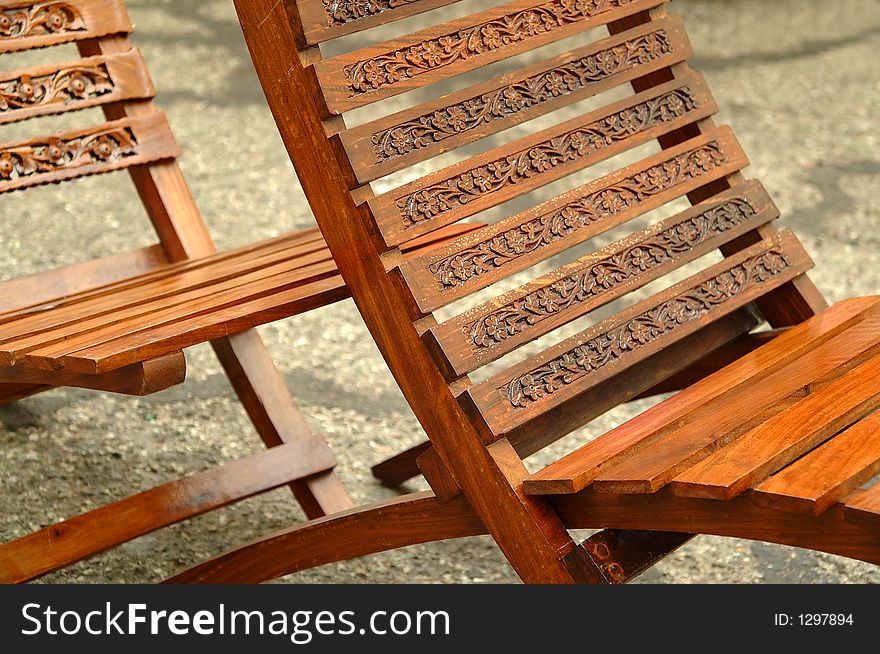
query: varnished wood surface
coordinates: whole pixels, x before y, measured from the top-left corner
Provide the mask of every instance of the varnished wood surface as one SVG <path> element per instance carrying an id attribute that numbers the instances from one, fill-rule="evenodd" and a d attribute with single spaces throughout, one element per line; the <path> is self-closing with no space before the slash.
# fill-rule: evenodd
<path id="1" fill-rule="evenodd" d="M 435 343 L 435 348 L 456 377 L 466 374 L 557 328 L 621 297 L 712 251 L 729 241 L 776 218 L 778 211 L 757 183 L 716 196 L 704 203 L 584 256 L 537 279 L 486 302 L 430 329 L 426 337 Z M 548 312 L 546 304 L 553 299 L 558 306 Z M 689 235 L 686 239 L 679 236 L 687 231 Z"/>
<path id="2" fill-rule="evenodd" d="M 150 395 L 184 382 L 186 374 L 186 361 L 182 352 L 178 351 L 151 360 L 134 363 L 128 366 L 100 375 L 82 374 L 66 370 L 43 371 L 18 367 L 0 367 L 0 389 L 5 385 L 57 386 L 73 387 L 138 396 Z M 2 389 L 0 391 L 0 404 L 3 404 Z"/>
<path id="3" fill-rule="evenodd" d="M 880 531 L 876 513 L 868 514 L 858 521 L 850 520 L 843 504 L 835 505 L 818 516 L 801 512 L 779 511 L 757 504 L 748 492 L 730 501 L 720 502 L 715 500 L 677 497 L 666 491 L 645 495 L 604 495 L 585 490 L 578 494 L 553 497 L 553 504 L 568 528 L 599 529 L 603 528 L 670 531 L 716 535 L 762 541 L 812 549 L 880 565 Z"/>
<path id="4" fill-rule="evenodd" d="M 239 461 L 212 468 L 204 472 L 169 483 L 69 519 L 0 546 L 0 583 L 19 583 L 28 581 L 145 534 L 283 485 L 291 481 L 332 468 L 336 461 L 332 457 L 306 456 L 296 444 L 288 444 L 257 453 Z"/>
<path id="5" fill-rule="evenodd" d="M 584 31 L 605 25 L 609 22 L 661 3 L 665 0 L 601 0 L 580 10 L 559 0 L 516 0 L 509 3 L 397 38 L 318 62 L 314 67 L 324 92 L 324 99 L 331 112 L 339 113 L 422 86 L 446 77 L 462 73 Z M 490 30 L 494 30 L 494 36 L 486 36 Z"/>
<path id="6" fill-rule="evenodd" d="M 704 379 L 543 469 L 526 481 L 525 486 L 528 493 L 564 494 L 577 492 L 587 487 L 601 472 L 619 464 L 631 456 L 648 449 L 661 438 L 689 424 L 697 424 L 712 414 L 717 421 L 728 418 L 717 408 L 730 393 L 739 393 L 740 398 L 752 396 L 755 389 L 766 387 L 762 382 L 769 376 L 800 360 L 812 350 L 822 347 L 869 318 L 877 320 L 878 298 L 862 298 L 837 304 L 813 319 L 782 334 L 765 346 L 746 355 L 718 373 Z M 740 411 L 750 411 L 753 404 L 736 405 Z M 875 332 L 870 328 L 861 332 L 870 340 Z M 849 350 L 849 338 L 845 336 L 841 340 Z M 788 379 L 788 374 L 779 374 L 780 381 Z M 850 355 L 836 360 L 842 364 Z"/>
<path id="7" fill-rule="evenodd" d="M 176 158 L 180 153 L 163 113 L 157 111 L 151 114 L 107 123 L 85 129 L 70 130 L 54 135 L 0 145 L 0 193 L 17 190 L 32 186 L 59 182 L 88 175 L 100 174 L 166 159 Z"/>
<path id="8" fill-rule="evenodd" d="M 296 526 L 222 555 L 172 577 L 169 583 L 251 583 L 268 580 L 315 566 L 420 543 L 485 534 L 486 530 L 464 498 L 442 504 L 428 491 L 357 508 Z"/>
<path id="9" fill-rule="evenodd" d="M 765 501 L 772 507 L 784 510 L 803 510 L 821 513 L 833 503 L 843 498 L 880 473 L 880 412 L 875 412 L 834 437 L 827 442 L 781 470 L 756 487 L 754 493 L 757 501 Z"/>
<path id="10" fill-rule="evenodd" d="M 386 116 L 379 117 L 341 132 L 338 137 L 346 152 L 357 179 L 362 182 L 378 178 L 536 117 L 594 96 L 669 65 L 682 61 L 690 55 L 691 47 L 680 23 L 660 21 L 655 25 L 647 26 L 610 38 L 587 44 L 569 52 L 472 85 Z M 475 104 L 478 113 L 455 129 L 441 128 L 434 124 L 435 117 L 456 114 Z M 547 92 L 546 85 L 554 75 L 564 75 L 574 69 L 579 83 L 564 93 Z M 513 103 L 503 96 L 516 97 L 512 92 L 540 86 L 546 91 L 535 95 L 535 103 Z M 659 50 L 653 46 L 662 37 L 666 47 Z M 615 65 L 601 64 L 602 59 L 615 61 Z M 503 110 L 495 109 L 497 104 L 504 104 Z"/>
<path id="11" fill-rule="evenodd" d="M 460 0 L 372 0 L 367 3 L 356 0 L 338 0 L 334 2 L 328 2 L 324 0 L 296 0 L 297 5 L 302 22 L 305 41 L 311 45 L 367 29 L 458 2 Z"/>
<path id="12" fill-rule="evenodd" d="M 4 106 L 0 108 L 0 125 L 33 117 L 83 109 L 89 107 L 126 100 L 149 98 L 156 93 L 139 50 L 134 49 L 108 56 L 100 56 L 59 63 L 45 64 L 25 69 L 13 70 L 0 72 L 0 88 L 15 92 L 12 98 L 7 97 Z"/>
<path id="13" fill-rule="evenodd" d="M 771 288 L 776 287 L 809 269 L 813 263 L 790 233 L 781 233 L 779 237 L 754 246 L 707 269 L 544 351 L 468 389 L 466 393 L 497 435 L 507 434 L 544 412 L 574 398 L 588 389 L 695 332 L 701 327 L 744 306 Z M 652 323 L 645 316 L 679 302 L 679 298 L 704 292 L 718 279 L 733 275 L 732 271 L 751 266 L 776 252 L 784 254 L 787 264 L 776 273 L 763 278 L 755 276 L 753 285 L 744 284 L 737 292 L 717 295 L 711 291 L 712 301 L 687 319 L 668 323 L 671 327 L 656 328 L 646 327 L 643 341 L 637 339 L 628 346 L 633 324 Z M 613 343 L 597 354 L 595 365 L 578 363 L 576 359 L 589 360 L 593 341 L 604 343 L 606 339 Z M 618 344 L 608 335 L 612 333 L 621 335 Z M 742 273 L 742 279 L 749 279 L 752 273 Z"/>
<path id="14" fill-rule="evenodd" d="M 132 26 L 125 7 L 124 0 L 66 0 L 62 3 L 48 3 L 38 0 L 11 0 L 3 3 L 0 10 L 15 27 L 9 34 L 0 35 L 0 54 L 104 36 L 131 32 Z"/>

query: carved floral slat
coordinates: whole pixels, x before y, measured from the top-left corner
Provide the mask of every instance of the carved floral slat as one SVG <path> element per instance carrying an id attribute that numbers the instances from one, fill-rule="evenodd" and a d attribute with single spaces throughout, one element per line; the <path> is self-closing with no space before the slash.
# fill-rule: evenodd
<path id="1" fill-rule="evenodd" d="M 498 435 L 521 426 L 530 419 L 575 397 L 586 390 L 734 311 L 810 269 L 812 263 L 792 233 L 784 231 L 733 256 L 553 347 L 539 355 L 465 391 Z"/>
<path id="2" fill-rule="evenodd" d="M 670 131 L 710 115 L 717 108 L 700 80 L 687 78 L 649 90 L 601 110 L 507 145 L 420 179 L 370 200 L 370 206 L 383 234 L 393 242 L 402 229 L 405 233 L 428 221 L 447 223 L 459 220 L 550 182 Z"/>
<path id="3" fill-rule="evenodd" d="M 37 116 L 84 108 L 123 100 L 152 97 L 155 92 L 140 53 L 135 50 L 111 55 L 94 57 L 76 61 L 36 67 L 30 69 L 0 73 L 0 124 L 7 123 Z"/>
<path id="4" fill-rule="evenodd" d="M 414 298 L 423 311 L 433 310 L 446 302 L 485 287 L 503 277 L 524 269 L 705 184 L 742 168 L 748 162 L 728 127 L 644 160 L 637 166 L 602 178 L 520 214 L 513 216 L 460 239 L 436 252 L 409 261 L 401 266 L 401 271 L 414 293 Z"/>
<path id="5" fill-rule="evenodd" d="M 612 87 L 683 60 L 692 50 L 678 19 L 669 19 L 653 23 L 583 47 L 569 53 L 462 90 L 404 111 L 353 128 L 340 135 L 360 181 L 369 181 L 542 114 L 602 92 Z"/>
<path id="6" fill-rule="evenodd" d="M 515 290 L 508 292 L 431 329 L 430 336 L 442 352 L 454 378 L 460 376 L 508 353 L 517 347 L 655 280 L 675 269 L 778 217 L 778 211 L 758 182 L 751 182 L 603 248 Z"/>
<path id="7" fill-rule="evenodd" d="M 19 1 L 6 3 L 0 6 L 0 54 L 20 50 L 103 36 L 110 34 L 131 32 L 132 27 L 122 0 L 45 0 L 38 2 Z"/>
<path id="8" fill-rule="evenodd" d="M 340 112 L 409 90 L 522 52 L 661 4 L 664 0 L 555 0 L 535 5 L 530 1 L 521 0 L 396 39 L 319 62 L 315 66 L 329 109 L 334 112 Z"/>
<path id="9" fill-rule="evenodd" d="M 296 0 L 306 42 L 312 45 L 347 34 L 354 33 L 378 25 L 384 24 L 454 3 L 460 0 Z"/>
<path id="10" fill-rule="evenodd" d="M 82 176 L 108 172 L 135 165 L 178 156 L 179 152 L 163 113 L 157 112 L 148 115 L 128 118 L 100 125 L 89 129 L 72 131 L 50 137 L 33 139 L 18 143 L 0 145 L 0 193 L 46 183 L 51 183 Z"/>

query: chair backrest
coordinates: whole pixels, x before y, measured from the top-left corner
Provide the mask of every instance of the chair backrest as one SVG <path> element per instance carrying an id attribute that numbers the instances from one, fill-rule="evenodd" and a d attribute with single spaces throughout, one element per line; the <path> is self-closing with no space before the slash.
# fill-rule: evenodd
<path id="1" fill-rule="evenodd" d="M 661 0 L 516 0 L 442 23 L 449 8 L 430 14 L 431 27 L 366 44 L 376 26 L 453 3 L 448 0 L 397 2 L 289 0 L 280 8 L 262 0 L 237 0 L 239 15 L 269 102 L 317 219 L 366 322 L 446 469 L 497 537 L 509 522 L 529 514 L 550 546 L 565 550 L 566 540 L 544 506 L 515 492 L 523 467 L 512 455 L 526 456 L 651 387 L 767 319 L 776 327 L 800 322 L 826 305 L 804 274 L 813 265 L 793 234 L 769 226 L 779 213 L 761 185 L 738 172 L 749 163 L 730 129 L 710 120 L 717 109 L 704 79 L 686 65 L 691 49 L 681 21 L 667 14 Z M 430 253 L 405 258 L 399 251 L 406 243 L 452 222 L 489 216 L 495 221 Z M 514 199 L 564 179 L 570 187 L 550 199 L 521 208 Z M 630 157 L 611 172 L 600 168 L 584 181 L 586 170 L 620 155 Z M 522 576 L 533 564 L 498 540 Z M 539 117 L 522 137 L 499 133 Z M 609 245 L 581 249 L 607 231 L 615 238 Z M 467 146 L 453 164 L 433 157 Z M 635 302 L 630 294 L 645 287 L 652 291 Z M 546 46 L 566 49 L 560 53 L 531 52 Z M 673 203 L 684 197 L 694 205 L 683 209 Z M 357 41 L 336 38 L 364 30 Z"/>
<path id="2" fill-rule="evenodd" d="M 14 309 L 19 297 L 33 303 L 149 270 L 166 261 L 214 249 L 175 162 L 179 150 L 165 117 L 150 101 L 156 93 L 140 51 L 128 41 L 132 26 L 123 0 L 93 0 L 37 1 L 17 0 L 0 3 L 0 68 L 0 135 L 0 194 L 128 168 L 161 239 L 162 247 L 145 248 L 102 263 L 85 265 L 53 276 L 40 277 L 38 286 L 47 290 L 43 298 L 33 283 L 9 280 L 0 287 L 0 310 Z M 3 126 L 44 116 L 64 114 L 53 119 L 51 129 L 36 123 L 28 131 L 40 135 L 22 140 L 2 137 Z M 74 43 L 79 55 L 44 53 L 29 57 L 17 53 Z M 84 120 L 70 115 L 86 108 L 101 108 L 104 118 L 83 128 Z M 69 120 L 70 129 L 56 127 Z M 76 192 L 65 185 L 61 192 Z"/>

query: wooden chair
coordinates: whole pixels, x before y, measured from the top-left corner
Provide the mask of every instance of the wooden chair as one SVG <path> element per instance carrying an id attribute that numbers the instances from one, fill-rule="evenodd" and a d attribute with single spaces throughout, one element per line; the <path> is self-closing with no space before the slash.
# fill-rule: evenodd
<path id="1" fill-rule="evenodd" d="M 730 129 L 712 123 L 715 106 L 703 79 L 686 65 L 691 51 L 681 21 L 667 14 L 662 0 L 520 0 L 325 58 L 319 44 L 348 35 L 455 2 L 451 0 L 400 2 L 235 0 L 243 29 L 270 106 L 329 248 L 375 341 L 430 441 L 378 469 L 388 481 L 414 474 L 413 457 L 433 490 L 297 525 L 183 572 L 174 581 L 250 581 L 268 579 L 324 563 L 422 542 L 489 533 L 525 582 L 624 582 L 699 533 L 732 536 L 810 548 L 880 564 L 880 485 L 867 485 L 880 468 L 880 297 L 857 298 L 828 308 L 805 274 L 812 263 L 792 233 L 772 228 L 778 212 L 759 182 L 746 180 L 741 171 L 748 163 Z M 412 259 L 400 254 L 406 243 L 637 146 L 656 142 L 660 151 Z M 369 182 L 525 121 L 625 84 L 633 94 L 374 195 Z M 675 395 L 531 475 L 521 460 L 627 399 L 680 389 Z M 614 228 L 630 233 L 531 280 L 461 311 L 449 305 Z M 601 26 L 609 36 L 579 43 L 569 52 L 496 75 L 487 65 Z M 460 81 L 446 96 L 416 98 L 415 105 L 389 114 L 378 101 L 474 70 L 485 74 L 481 82 Z M 536 340 L 604 306 L 607 311 L 573 335 L 548 345 Z M 629 222 L 684 196 L 693 205 L 646 226 Z M 349 127 L 341 114 L 372 104 L 367 122 Z M 582 543 L 574 542 L 570 529 L 600 529 Z M 724 256 L 705 266 L 705 255 L 718 251 Z M 650 283 L 641 300 L 625 301 Z M 678 270 L 678 280 L 657 283 Z"/>
<path id="2" fill-rule="evenodd" d="M 209 340 L 268 451 L 138 494 L 0 546 L 0 581 L 27 581 L 151 531 L 274 488 L 289 485 L 308 516 L 317 517 L 349 508 L 352 502 L 334 474 L 335 458 L 324 441 L 309 430 L 260 338 L 251 328 L 348 297 L 347 291 L 319 231 L 313 228 L 226 252 L 217 252 L 177 165 L 178 149 L 164 115 L 151 102 L 155 90 L 140 52 L 128 40 L 132 28 L 123 0 L 12 1 L 0 3 L 0 55 L 75 43 L 81 58 L 0 72 L 0 132 L 12 122 L 100 107 L 107 122 L 39 137 L 0 145 L 0 194 L 122 169 L 127 169 L 160 239 L 157 246 L 0 282 L 0 403 L 12 402 L 53 387 L 70 386 L 134 395 L 152 393 L 184 381 L 183 348 Z M 416 245 L 413 257 L 438 240 L 433 236 Z M 59 191 L 76 192 L 75 184 L 65 184 Z"/>

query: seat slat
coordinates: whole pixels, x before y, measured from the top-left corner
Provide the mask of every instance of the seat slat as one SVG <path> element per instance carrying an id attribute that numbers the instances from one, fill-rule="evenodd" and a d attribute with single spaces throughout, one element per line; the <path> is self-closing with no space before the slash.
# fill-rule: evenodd
<path id="1" fill-rule="evenodd" d="M 0 73 L 0 125 L 33 117 L 81 109 L 126 100 L 151 98 L 156 94 L 140 52 L 136 48 L 130 51 Z"/>
<path id="2" fill-rule="evenodd" d="M 425 255 L 406 262 L 399 268 L 421 310 L 433 309 L 477 291 L 656 208 L 702 186 L 740 170 L 749 162 L 729 128 L 722 128 L 650 157 L 637 164 L 591 182 L 528 210 L 507 218 Z"/>
<path id="3" fill-rule="evenodd" d="M 206 261 L 204 265 L 166 271 L 162 274 L 145 275 L 113 286 L 106 290 L 87 293 L 72 299 L 66 299 L 35 308 L 28 312 L 18 312 L 17 316 L 4 316 L 5 324 L 0 323 L 0 349 L 11 347 L 17 340 L 36 334 L 47 338 L 53 331 L 68 334 L 73 327 L 82 326 L 84 316 L 97 317 L 131 307 L 142 308 L 145 302 L 172 301 L 189 292 L 205 288 L 208 293 L 244 283 L 250 277 L 269 276 L 272 269 L 279 266 L 286 270 L 328 260 L 332 257 L 319 237 L 302 245 L 294 244 L 278 248 L 272 247 L 274 242 L 259 250 L 242 253 L 238 257 L 219 258 Z"/>
<path id="4" fill-rule="evenodd" d="M 692 51 L 681 21 L 670 19 L 655 22 L 579 48 L 562 55 L 474 85 L 388 116 L 379 118 L 342 132 L 339 136 L 358 179 L 363 182 L 379 178 L 473 141 L 610 89 L 686 59 Z"/>
<path id="5" fill-rule="evenodd" d="M 194 318 L 205 317 L 210 321 L 225 310 L 248 305 L 260 300 L 269 299 L 267 307 L 271 308 L 276 303 L 271 299 L 293 290 L 298 298 L 307 298 L 310 291 L 299 290 L 313 288 L 316 283 L 338 276 L 332 260 L 297 269 L 291 272 L 257 280 L 238 287 L 199 297 L 190 301 L 181 301 L 165 308 L 152 307 L 143 311 L 111 317 L 88 332 L 81 332 L 73 336 L 28 350 L 23 356 L 17 354 L 20 365 L 45 370 L 56 369 L 66 365 L 72 370 L 89 374 L 97 374 L 109 370 L 95 370 L 88 364 L 80 367 L 74 356 L 72 366 L 65 359 L 77 351 L 99 346 L 134 333 L 149 332 L 165 326 L 174 327 Z M 261 317 L 255 317 L 254 325 L 269 322 Z M 177 349 L 183 349 L 190 345 L 179 345 Z"/>
<path id="6" fill-rule="evenodd" d="M 185 315 L 199 306 L 219 304 L 222 299 L 231 300 L 283 286 L 285 281 L 291 284 L 297 282 L 306 283 L 313 274 L 317 278 L 335 271 L 328 250 L 321 250 L 303 256 L 285 259 L 266 267 L 227 277 L 218 274 L 219 280 L 193 284 L 191 288 L 174 288 L 167 292 L 158 291 L 154 296 L 140 289 L 130 296 L 112 297 L 113 302 L 97 307 L 88 312 L 79 312 L 79 320 L 69 314 L 41 331 L 30 326 L 0 345 L 2 365 L 15 365 L 27 356 L 54 356 L 63 351 L 70 352 L 81 342 L 101 338 L 112 325 L 136 323 L 148 324 L 160 315 Z M 53 311 L 44 317 L 51 319 Z M 9 327 L 17 327 L 16 323 L 11 323 Z"/>
<path id="7" fill-rule="evenodd" d="M 715 499 L 730 499 L 759 482 L 873 411 L 880 407 L 880 356 L 875 356 L 825 388 L 803 399 L 788 409 L 755 428 L 677 476 L 671 483 L 672 492 L 677 495 Z"/>
<path id="8" fill-rule="evenodd" d="M 355 33 L 379 25 L 385 24 L 458 2 L 460 0 L 296 0 L 304 35 L 307 43 L 312 45 L 348 34 Z"/>
<path id="9" fill-rule="evenodd" d="M 463 375 L 512 351 L 516 348 L 632 291 L 750 231 L 777 218 L 780 214 L 759 183 L 753 182 L 732 190 L 588 255 L 430 329 L 427 335 L 432 350 L 441 355 L 444 367 L 450 368 L 452 379 Z"/>
<path id="10" fill-rule="evenodd" d="M 157 111 L 146 115 L 122 119 L 81 130 L 71 130 L 54 136 L 42 137 L 0 146 L 0 193 L 48 183 L 53 183 L 88 175 L 99 174 L 179 156 L 179 151 L 163 113 Z"/>
<path id="11" fill-rule="evenodd" d="M 628 460 L 600 472 L 593 483 L 594 490 L 609 493 L 644 493 L 655 492 L 692 466 L 718 449 L 739 438 L 755 427 L 774 418 L 811 393 L 815 393 L 833 383 L 850 370 L 876 355 L 880 349 L 880 334 L 877 321 L 868 319 L 836 338 L 806 353 L 803 358 L 766 377 L 754 379 L 750 388 L 740 387 L 722 397 L 715 398 L 692 416 L 687 424 L 666 434 L 649 447 L 631 456 Z"/>
<path id="12" fill-rule="evenodd" d="M 13 0 L 0 6 L 0 54 L 104 36 L 111 34 L 132 32 L 132 27 L 123 0 Z"/>
<path id="13" fill-rule="evenodd" d="M 713 416 L 715 420 L 724 418 L 720 405 L 731 393 L 749 397 L 752 389 L 768 388 L 764 380 L 796 361 L 802 361 L 809 352 L 822 349 L 831 341 L 869 319 L 877 320 L 880 312 L 880 297 L 866 297 L 839 303 L 814 318 L 779 335 L 770 343 L 743 356 L 720 372 L 705 378 L 546 467 L 525 481 L 525 490 L 531 494 L 575 494 L 586 488 L 601 472 L 619 464 L 629 457 L 654 447 L 659 440 L 688 424 L 698 423 Z M 846 336 L 831 349 L 844 352 L 860 348 L 859 343 Z M 873 331 L 871 326 L 852 333 L 866 335 L 871 339 Z M 786 372 L 778 378 L 783 381 L 792 377 Z"/>
<path id="14" fill-rule="evenodd" d="M 708 323 L 728 314 L 807 271 L 813 264 L 792 233 L 784 231 L 733 256 L 628 309 L 465 391 L 470 401 L 483 416 L 496 436 L 503 436 L 607 379 L 705 327 Z"/>
<path id="15" fill-rule="evenodd" d="M 60 362 L 64 367 L 90 374 L 102 374 L 175 347 L 185 348 L 196 344 L 237 333 L 248 329 L 333 303 L 349 296 L 349 292 L 341 276 L 335 275 L 305 285 L 283 290 L 245 302 L 236 302 L 207 313 L 191 316 L 184 320 L 159 325 L 125 335 L 112 341 L 64 357 Z"/>
<path id="16" fill-rule="evenodd" d="M 425 221 L 447 222 L 458 221 L 604 160 L 715 113 L 717 108 L 702 80 L 694 76 L 688 76 L 612 104 L 604 108 L 477 156 L 368 200 L 377 224 L 390 240 Z"/>
<path id="17" fill-rule="evenodd" d="M 581 3 L 559 0 L 535 4 L 534 0 L 518 0 L 510 3 L 316 63 L 314 67 L 324 93 L 324 98 L 331 113 L 340 113 L 482 66 L 608 23 L 662 4 L 666 0 L 591 0 Z"/>
<path id="18" fill-rule="evenodd" d="M 880 412 L 876 412 L 778 472 L 756 487 L 752 495 L 757 502 L 782 510 L 809 511 L 817 515 L 870 480 L 880 472 Z"/>

